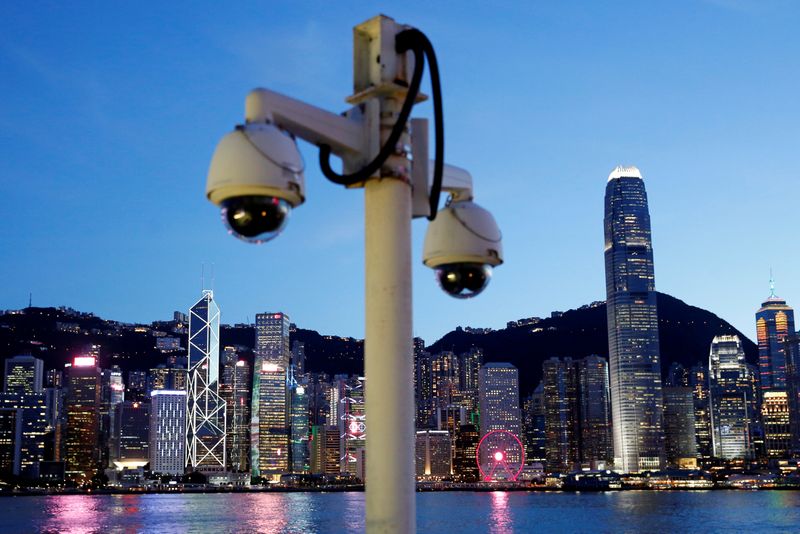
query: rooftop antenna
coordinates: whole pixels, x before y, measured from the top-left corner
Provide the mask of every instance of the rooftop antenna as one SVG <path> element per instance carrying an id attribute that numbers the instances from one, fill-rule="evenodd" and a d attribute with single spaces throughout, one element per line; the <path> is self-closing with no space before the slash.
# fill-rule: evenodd
<path id="1" fill-rule="evenodd" d="M 205 290 L 205 286 L 204 269 L 204 262 L 201 262 L 201 293 Z"/>
<path id="2" fill-rule="evenodd" d="M 215 265 L 212 261 L 211 266 L 211 290 L 213 291 L 215 288 Z"/>
<path id="3" fill-rule="evenodd" d="M 772 267 L 770 267 L 770 280 L 769 284 L 770 288 L 770 298 L 774 298 L 776 297 L 775 292 L 775 287 L 773 273 Z"/>
<path id="4" fill-rule="evenodd" d="M 32 308 L 32 292 L 30 292 L 29 295 L 29 299 L 28 308 Z"/>

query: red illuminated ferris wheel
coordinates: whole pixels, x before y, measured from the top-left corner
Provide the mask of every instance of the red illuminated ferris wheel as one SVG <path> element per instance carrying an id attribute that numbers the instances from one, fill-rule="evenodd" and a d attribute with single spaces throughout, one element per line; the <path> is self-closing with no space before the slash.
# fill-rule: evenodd
<path id="1" fill-rule="evenodd" d="M 476 452 L 476 459 L 481 478 L 483 482 L 504 481 L 516 481 L 521 473 L 524 465 L 524 448 L 519 438 L 511 432 L 504 430 L 493 430 L 484 435 L 479 442 Z"/>

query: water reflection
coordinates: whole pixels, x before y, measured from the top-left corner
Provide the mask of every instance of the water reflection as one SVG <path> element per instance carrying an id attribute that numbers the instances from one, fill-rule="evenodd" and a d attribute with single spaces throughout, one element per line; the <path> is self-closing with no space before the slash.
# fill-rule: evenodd
<path id="1" fill-rule="evenodd" d="M 496 534 L 507 534 L 513 532 L 513 523 L 509 506 L 509 493 L 502 491 L 496 491 L 491 493 L 491 508 L 489 520 L 489 532 Z"/>
<path id="2" fill-rule="evenodd" d="M 82 534 L 98 531 L 98 526 L 102 522 L 105 511 L 102 505 L 102 500 L 96 497 L 87 495 L 72 495 L 68 496 L 46 496 L 43 511 L 44 519 L 42 530 L 47 531 L 74 534 Z"/>

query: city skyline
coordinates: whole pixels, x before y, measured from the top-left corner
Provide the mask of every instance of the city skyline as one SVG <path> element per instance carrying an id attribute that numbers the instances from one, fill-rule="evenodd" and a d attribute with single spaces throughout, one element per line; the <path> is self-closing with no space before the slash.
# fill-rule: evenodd
<path id="1" fill-rule="evenodd" d="M 424 28 L 437 44 L 445 84 L 448 160 L 472 170 L 483 203 L 497 215 L 509 256 L 485 293 L 470 303 L 452 303 L 437 290 L 432 274 L 419 264 L 422 228 L 415 224 L 414 269 L 415 334 L 432 341 L 458 325 L 499 327 L 509 320 L 575 307 L 601 298 L 597 195 L 603 188 L 601 174 L 619 163 L 636 163 L 646 173 L 651 194 L 660 290 L 716 313 L 754 340 L 753 302 L 764 300 L 769 267 L 774 267 L 780 295 L 793 303 L 800 294 L 795 253 L 779 246 L 792 238 L 791 224 L 760 232 L 758 221 L 765 205 L 775 212 L 792 213 L 791 192 L 798 165 L 794 155 L 797 73 L 783 67 L 799 54 L 793 34 L 799 11 L 779 2 L 683 2 L 654 8 L 638 6 L 507 6 L 500 13 L 483 6 L 453 14 L 446 6 L 382 6 L 380 10 Z M 167 316 L 179 301 L 200 287 L 201 262 L 226 305 L 225 323 L 243 322 L 263 309 L 282 309 L 309 329 L 363 338 L 361 202 L 324 181 L 309 165 L 309 205 L 293 214 L 285 236 L 259 248 L 230 241 L 201 192 L 215 137 L 239 121 L 241 97 L 252 87 L 263 85 L 338 110 L 350 88 L 350 26 L 367 15 L 353 4 L 309 10 L 286 5 L 260 11 L 247 3 L 223 13 L 208 8 L 183 17 L 167 6 L 153 19 L 121 8 L 27 9 L 8 4 L 0 8 L 8 27 L 0 41 L 0 72 L 10 83 L 0 87 L 6 106 L 0 113 L 0 123 L 10 134 L 0 150 L 9 218 L 27 221 L 22 227 L 4 228 L 0 238 L 14 258 L 0 266 L 0 276 L 13 281 L 0 304 L 0 308 L 22 309 L 32 292 L 34 305 L 64 305 L 127 322 L 146 322 Z M 762 253 L 753 255 L 748 247 L 728 247 L 728 259 L 737 269 L 714 270 L 687 266 L 715 264 L 715 241 L 729 242 L 733 235 L 743 243 L 758 242 Z M 521 87 L 537 87 L 537 97 L 495 82 L 504 73 L 491 60 L 500 53 L 516 66 Z M 463 35 L 484 31 L 488 45 L 465 56 Z M 609 124 L 624 124 L 608 139 L 596 140 Z M 315 161 L 315 149 L 301 144 L 306 161 Z M 38 135 L 38 124 L 49 124 L 51 139 Z M 118 206 L 128 203 L 137 217 L 121 215 Z M 609 35 L 608 27 L 625 27 L 626 37 Z M 630 92 L 619 91 L 615 73 L 629 84 Z M 23 209 L 40 206 L 38 218 L 26 217 Z M 542 250 L 556 250 L 553 261 L 542 261 Z M 161 86 L 159 93 L 138 90 L 143 84 Z M 53 227 L 68 228 L 55 240 Z M 475 107 L 474 94 L 485 95 Z"/>

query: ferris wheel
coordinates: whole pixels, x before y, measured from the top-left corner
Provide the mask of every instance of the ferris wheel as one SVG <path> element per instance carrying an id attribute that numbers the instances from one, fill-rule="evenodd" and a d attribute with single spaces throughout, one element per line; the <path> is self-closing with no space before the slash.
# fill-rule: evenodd
<path id="1" fill-rule="evenodd" d="M 483 482 L 506 481 L 516 481 L 522 471 L 524 464 L 524 448 L 519 438 L 514 434 L 506 430 L 492 430 L 483 436 L 479 442 L 476 452 L 476 459 L 481 478 Z"/>

